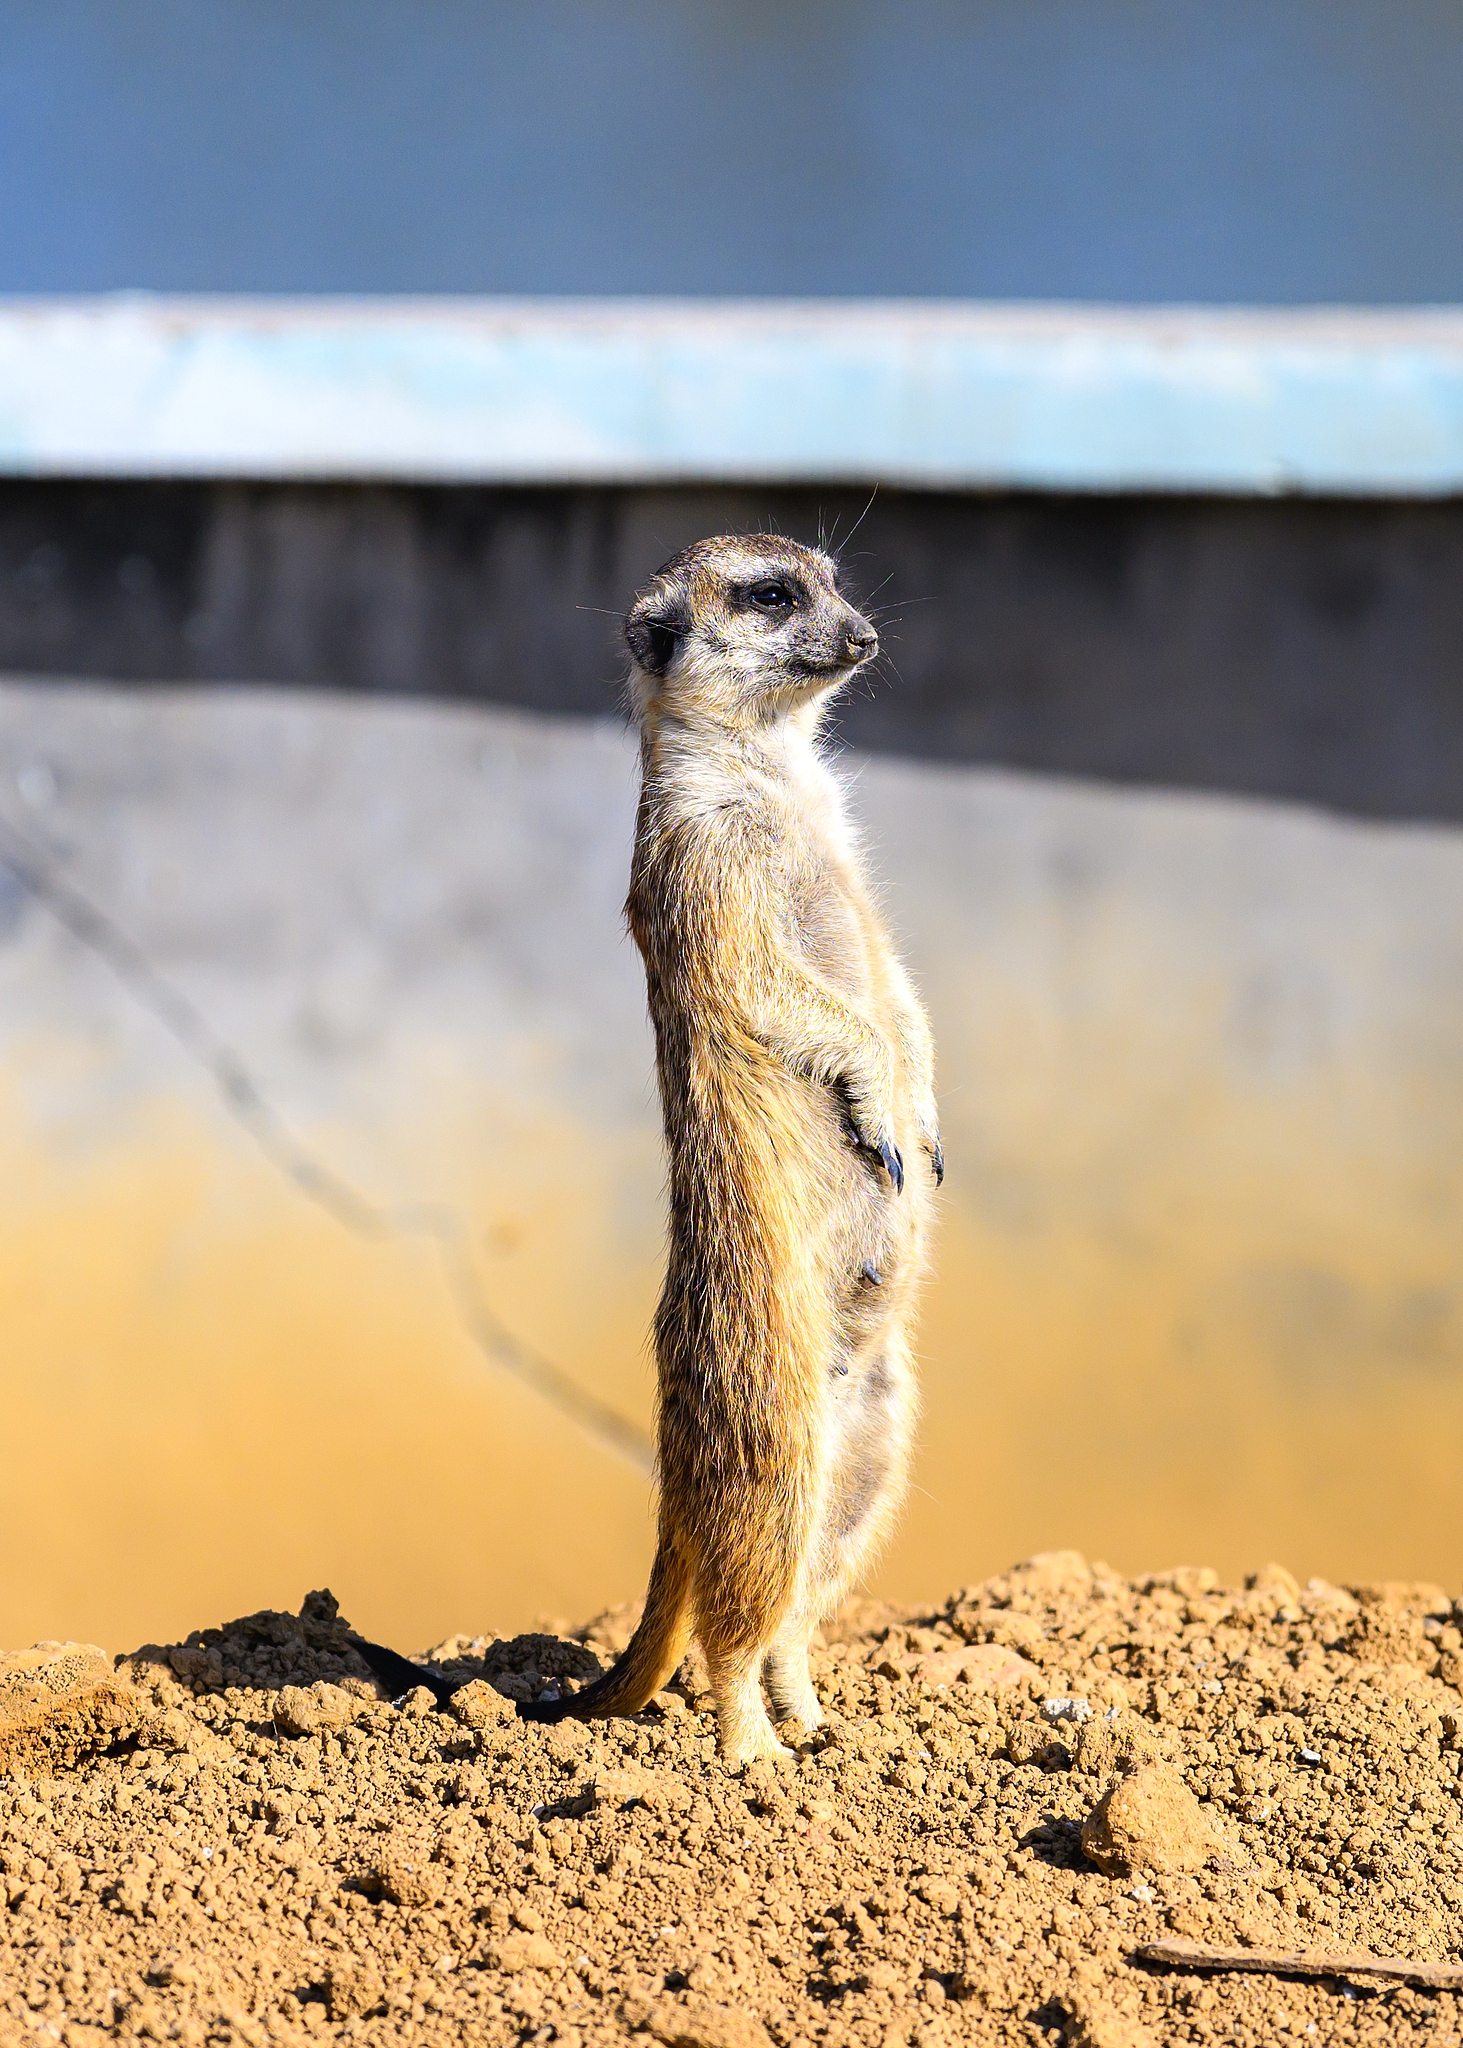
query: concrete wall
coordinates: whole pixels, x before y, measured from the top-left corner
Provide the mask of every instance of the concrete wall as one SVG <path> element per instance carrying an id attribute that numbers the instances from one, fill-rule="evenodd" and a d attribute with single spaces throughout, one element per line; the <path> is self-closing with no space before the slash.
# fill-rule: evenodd
<path id="1" fill-rule="evenodd" d="M 875 688 L 861 688 L 842 714 L 846 736 L 872 751 L 1321 803 L 1368 816 L 1463 821 L 1463 498 L 1406 503 L 947 493 L 758 487 L 535 490 L 92 481 L 0 482 L 0 670 L 150 681 L 256 681 L 496 701 L 537 709 L 614 714 L 624 665 L 617 620 L 629 593 L 675 548 L 704 533 L 768 523 L 797 536 L 843 538 L 850 586 L 874 592 L 888 651 Z"/>
<path id="2" fill-rule="evenodd" d="M 331 1583 L 356 1621 L 405 1642 L 626 1596 L 640 1584 L 651 1535 L 636 1438 L 649 1416 L 644 1336 L 659 1276 L 660 1155 L 637 964 L 618 926 L 634 785 L 625 735 L 595 719 L 266 691 L 113 689 L 13 681 L 0 694 L 0 1440 L 17 1447 L 0 1502 L 0 1641 L 68 1630 L 120 1644 Z M 938 1272 L 925 1325 L 928 1407 L 916 1494 L 881 1584 L 934 1593 L 1037 1546 L 1072 1542 L 1128 1567 L 1202 1558 L 1233 1572 L 1277 1554 L 1303 1573 L 1463 1577 L 1455 1450 L 1463 1414 L 1463 1314 L 1456 1263 L 1463 1210 L 1463 835 L 1449 827 L 1348 822 L 1281 805 L 882 758 L 852 763 L 876 864 L 937 1022 L 950 1170 Z"/>
<path id="3" fill-rule="evenodd" d="M 1280 303 L 1451 301 L 1463 293 L 1463 126 L 1458 117 L 1463 18 L 1446 0 L 973 0 L 806 0 L 794 7 L 556 0 L 526 8 L 474 0 L 232 0 L 21 0 L 7 8 L 0 86 L 0 289 L 865 294 Z"/>

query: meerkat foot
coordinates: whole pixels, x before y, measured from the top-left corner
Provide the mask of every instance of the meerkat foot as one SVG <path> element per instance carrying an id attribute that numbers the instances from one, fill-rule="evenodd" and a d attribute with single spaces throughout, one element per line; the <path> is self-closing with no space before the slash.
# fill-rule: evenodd
<path id="1" fill-rule="evenodd" d="M 720 1738 L 719 1747 L 722 1760 L 728 1769 L 737 1770 L 760 1760 L 795 1760 L 796 1752 L 780 1741 L 764 1714 L 762 1729 L 745 1734 L 733 1743 L 724 1735 Z"/>
<path id="2" fill-rule="evenodd" d="M 790 1758 L 794 1753 L 780 1742 L 767 1715 L 758 1675 L 760 1660 L 754 1655 L 728 1674 L 713 1669 L 712 1676 L 718 1723 L 718 1745 L 723 1760 L 729 1768 L 736 1768 L 761 1758 Z"/>

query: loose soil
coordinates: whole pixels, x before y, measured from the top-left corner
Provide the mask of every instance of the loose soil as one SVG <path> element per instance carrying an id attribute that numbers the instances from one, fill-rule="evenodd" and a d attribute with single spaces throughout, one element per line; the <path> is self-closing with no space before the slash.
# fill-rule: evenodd
<path id="1" fill-rule="evenodd" d="M 702 1675 L 693 1662 L 640 1718 L 546 1729 L 516 1720 L 512 1700 L 593 1675 L 627 1638 L 632 1610 L 509 1640 L 452 1638 L 430 1654 L 465 1686 L 443 1713 L 422 1688 L 396 1706 L 378 1699 L 329 1594 L 311 1594 L 299 1616 L 262 1613 L 117 1661 L 141 1725 L 121 1739 L 89 1708 L 103 1751 L 31 1714 L 0 1766 L 0 2042 L 98 2048 L 103 2032 L 201 2044 L 623 2042 L 714 2048 L 1065 2041 L 1100 2048 L 1176 2042 L 1458 2043 L 1463 1998 L 1359 1981 L 1183 1976 L 1132 1960 L 1141 1944 L 1165 1936 L 1280 1949 L 1360 1950 L 1439 1961 L 1463 1954 L 1463 1613 L 1430 1584 L 1340 1588 L 1268 1568 L 1237 1591 L 1197 1568 L 1130 1581 L 1066 1551 L 1037 1558 L 926 1611 L 861 1605 L 827 1632 L 814 1666 L 831 1724 L 791 1762 L 730 1774 L 718 1763 Z"/>

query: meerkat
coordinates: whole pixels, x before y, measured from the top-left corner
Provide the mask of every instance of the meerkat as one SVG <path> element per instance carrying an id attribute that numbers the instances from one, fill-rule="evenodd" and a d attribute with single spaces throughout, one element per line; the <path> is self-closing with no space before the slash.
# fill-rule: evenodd
<path id="1" fill-rule="evenodd" d="M 645 963 L 669 1162 L 669 1264 L 654 1327 L 658 1378 L 659 1538 L 642 1621 L 624 1655 L 583 1691 L 519 1708 L 536 1721 L 637 1712 L 674 1673 L 695 1634 L 706 1656 L 725 1760 L 785 1754 L 761 1694 L 764 1680 L 774 1719 L 816 1728 L 822 1717 L 807 1665 L 810 1631 L 839 1604 L 893 1522 L 905 1488 L 918 1397 L 910 1334 L 934 1185 L 943 1179 L 928 1019 L 871 899 L 841 784 L 817 745 L 828 700 L 877 652 L 876 630 L 840 593 L 828 555 L 775 536 L 705 539 L 671 558 L 637 597 L 625 620 L 643 770 L 626 919 Z"/>

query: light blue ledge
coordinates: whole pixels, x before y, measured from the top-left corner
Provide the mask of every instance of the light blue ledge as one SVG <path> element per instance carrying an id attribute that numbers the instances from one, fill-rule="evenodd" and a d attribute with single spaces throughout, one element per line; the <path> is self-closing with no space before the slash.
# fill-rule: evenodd
<path id="1" fill-rule="evenodd" d="M 1254 312 L 893 302 L 182 300 L 131 297 L 0 303 L 0 473 L 16 476 L 214 476 L 535 482 L 876 481 L 932 488 L 1438 495 L 1463 491 L 1463 310 Z"/>

